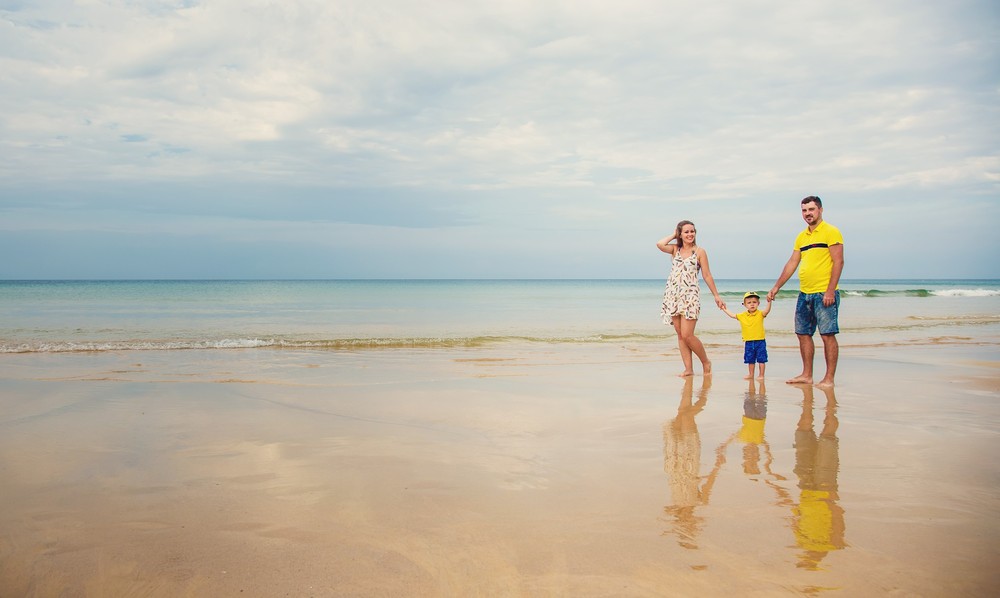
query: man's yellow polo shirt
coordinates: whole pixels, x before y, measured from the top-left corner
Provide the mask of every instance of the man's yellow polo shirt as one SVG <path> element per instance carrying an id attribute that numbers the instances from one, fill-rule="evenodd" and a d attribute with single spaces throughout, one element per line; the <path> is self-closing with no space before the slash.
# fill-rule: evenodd
<path id="1" fill-rule="evenodd" d="M 798 274 L 800 283 L 800 291 L 807 294 L 822 293 L 826 291 L 830 281 L 833 265 L 829 247 L 845 243 L 839 229 L 825 221 L 821 222 L 812 232 L 807 228 L 797 236 L 794 249 L 801 253 L 801 257 Z"/>

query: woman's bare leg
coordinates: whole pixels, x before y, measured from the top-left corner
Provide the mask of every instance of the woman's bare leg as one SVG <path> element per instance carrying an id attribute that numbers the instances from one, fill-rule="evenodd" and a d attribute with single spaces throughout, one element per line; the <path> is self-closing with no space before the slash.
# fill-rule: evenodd
<path id="1" fill-rule="evenodd" d="M 679 351 L 684 367 L 684 371 L 677 376 L 681 377 L 693 376 L 692 351 L 684 336 L 682 322 L 686 321 L 680 316 L 674 316 L 671 320 L 677 334 Z"/>
<path id="2" fill-rule="evenodd" d="M 697 320 L 690 320 L 681 318 L 679 321 L 680 327 L 679 339 L 683 339 L 687 346 L 689 351 L 698 357 L 703 366 L 704 374 L 711 374 L 711 363 L 707 356 L 706 352 L 702 343 L 694 333 L 697 322 Z M 693 371 L 689 355 L 689 360 L 686 364 L 688 370 Z"/>

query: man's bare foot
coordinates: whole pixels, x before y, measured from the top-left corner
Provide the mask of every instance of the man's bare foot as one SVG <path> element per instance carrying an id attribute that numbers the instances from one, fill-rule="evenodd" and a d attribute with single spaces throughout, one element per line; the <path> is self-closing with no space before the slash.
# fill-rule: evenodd
<path id="1" fill-rule="evenodd" d="M 676 375 L 681 378 L 693 376 L 694 372 L 689 370 L 685 370 L 685 371 L 678 374 Z"/>
<path id="2" fill-rule="evenodd" d="M 808 384 L 812 386 L 813 382 L 812 378 L 804 375 L 801 375 L 791 379 L 786 380 L 786 384 Z"/>
<path id="3" fill-rule="evenodd" d="M 835 381 L 831 380 L 824 379 L 814 385 L 815 387 L 823 389 L 824 388 L 834 388 L 834 382 Z"/>

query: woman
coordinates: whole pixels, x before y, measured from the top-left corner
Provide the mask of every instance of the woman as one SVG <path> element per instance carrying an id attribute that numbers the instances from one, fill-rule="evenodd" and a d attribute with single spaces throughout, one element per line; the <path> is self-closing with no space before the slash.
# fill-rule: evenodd
<path id="1" fill-rule="evenodd" d="M 685 377 L 693 375 L 692 353 L 700 359 L 705 376 L 711 373 L 711 363 L 708 359 L 703 345 L 694 333 L 700 311 L 700 290 L 697 276 L 699 269 L 720 310 L 725 308 L 725 304 L 720 297 L 710 271 L 707 255 L 704 249 L 696 245 L 696 228 L 692 222 L 686 220 L 679 222 L 673 235 L 659 240 L 656 245 L 660 250 L 673 256 L 671 269 L 667 282 L 663 301 L 662 312 L 664 323 L 671 323 L 678 335 L 678 343 L 685 370 L 678 376 Z"/>

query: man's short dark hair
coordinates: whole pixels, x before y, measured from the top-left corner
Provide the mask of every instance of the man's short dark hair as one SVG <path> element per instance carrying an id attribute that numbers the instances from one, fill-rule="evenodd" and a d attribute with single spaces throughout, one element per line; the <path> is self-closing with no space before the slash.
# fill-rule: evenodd
<path id="1" fill-rule="evenodd" d="M 804 205 L 808 203 L 813 202 L 817 205 L 818 208 L 822 208 L 822 200 L 817 196 L 809 196 L 801 200 L 801 204 Z"/>

